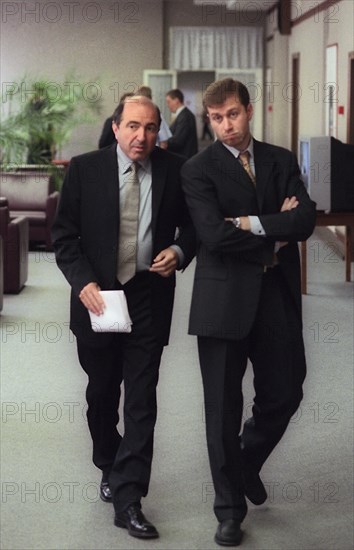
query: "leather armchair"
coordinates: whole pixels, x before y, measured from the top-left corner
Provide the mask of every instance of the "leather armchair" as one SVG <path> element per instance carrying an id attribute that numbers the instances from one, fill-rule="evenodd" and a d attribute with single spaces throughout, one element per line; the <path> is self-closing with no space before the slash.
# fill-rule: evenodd
<path id="1" fill-rule="evenodd" d="M 0 236 L 0 312 L 2 311 L 3 305 L 4 283 L 3 278 L 4 265 L 3 260 L 3 241 L 1 235 Z"/>
<path id="2" fill-rule="evenodd" d="M 51 227 L 56 212 L 59 196 L 59 192 L 53 189 L 54 182 L 52 177 L 46 171 L 20 171 L 6 172 L 0 171 L 0 181 L 1 195 L 7 198 L 11 217 L 25 216 L 28 220 L 29 226 L 29 241 L 32 243 L 44 243 L 47 251 L 52 249 L 51 236 Z"/>
<path id="3" fill-rule="evenodd" d="M 28 275 L 29 224 L 27 218 L 21 217 L 11 218 L 9 210 L 8 203 L 6 198 L 0 198 L 0 234 L 3 240 L 3 279 L 4 293 L 19 293 L 27 281 Z"/>

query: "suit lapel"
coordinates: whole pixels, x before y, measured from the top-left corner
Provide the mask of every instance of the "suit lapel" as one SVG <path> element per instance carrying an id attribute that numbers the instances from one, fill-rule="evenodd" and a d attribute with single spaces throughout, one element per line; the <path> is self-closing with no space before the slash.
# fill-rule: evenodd
<path id="1" fill-rule="evenodd" d="M 118 165 L 116 147 L 116 143 L 108 149 L 104 151 L 105 154 L 101 157 L 101 162 L 99 168 L 100 172 L 98 177 L 102 187 L 102 193 L 104 190 L 105 202 L 107 205 L 107 216 L 114 218 L 118 235 L 119 221 L 119 186 Z"/>
<path id="2" fill-rule="evenodd" d="M 253 183 L 241 164 L 225 146 L 220 141 L 216 141 L 212 146 L 212 153 L 214 164 L 221 173 L 224 173 L 226 178 L 230 178 L 235 181 L 235 185 L 239 185 L 250 194 L 255 192 Z"/>
<path id="3" fill-rule="evenodd" d="M 116 150 L 116 144 L 108 148 L 97 151 L 97 155 L 91 157 L 87 169 L 87 178 L 90 180 L 96 180 L 99 184 L 99 190 L 101 190 L 105 201 L 108 205 L 119 205 L 119 193 L 118 170 L 118 166 Z"/>
<path id="4" fill-rule="evenodd" d="M 257 200 L 260 213 L 262 211 L 265 197 L 267 190 L 267 188 L 271 178 L 271 175 L 274 169 L 274 161 L 272 157 L 267 153 L 267 147 L 262 143 L 254 140 L 254 155 L 256 174 L 256 180 Z"/>
<path id="5" fill-rule="evenodd" d="M 152 233 L 154 238 L 156 230 L 157 217 L 161 202 L 167 178 L 167 171 L 168 167 L 167 162 L 165 155 L 159 155 L 160 151 L 158 147 L 155 147 L 150 157 L 151 161 L 152 179 Z"/>

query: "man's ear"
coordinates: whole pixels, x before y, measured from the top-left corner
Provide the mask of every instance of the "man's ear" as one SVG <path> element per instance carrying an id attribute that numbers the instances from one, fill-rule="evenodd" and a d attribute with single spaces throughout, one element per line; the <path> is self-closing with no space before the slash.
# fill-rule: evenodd
<path id="1" fill-rule="evenodd" d="M 249 103 L 246 110 L 248 116 L 248 120 L 249 122 L 252 118 L 253 116 L 253 107 L 251 103 Z"/>
<path id="2" fill-rule="evenodd" d="M 116 138 L 117 139 L 118 139 L 118 135 L 119 127 L 116 123 L 117 122 L 112 121 L 112 129 L 114 134 Z"/>

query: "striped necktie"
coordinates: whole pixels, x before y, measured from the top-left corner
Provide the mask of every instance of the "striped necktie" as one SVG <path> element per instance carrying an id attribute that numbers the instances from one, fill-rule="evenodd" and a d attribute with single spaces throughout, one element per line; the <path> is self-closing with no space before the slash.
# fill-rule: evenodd
<path id="1" fill-rule="evenodd" d="M 242 165 L 252 181 L 254 185 L 256 184 L 256 180 L 255 175 L 252 170 L 249 162 L 250 154 L 248 150 L 239 154 L 239 158 Z"/>

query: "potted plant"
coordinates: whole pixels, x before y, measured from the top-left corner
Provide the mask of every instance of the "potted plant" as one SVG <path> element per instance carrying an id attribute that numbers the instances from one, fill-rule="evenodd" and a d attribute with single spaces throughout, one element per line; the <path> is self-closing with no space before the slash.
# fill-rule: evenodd
<path id="1" fill-rule="evenodd" d="M 23 78 L 15 85 L 5 98 L 1 98 L 3 114 L 0 135 L 1 164 L 4 170 L 18 168 L 21 164 L 41 166 L 55 172 L 56 168 L 52 163 L 57 153 L 65 143 L 69 141 L 73 130 L 83 123 L 93 123 L 101 111 L 102 103 L 101 96 L 92 99 L 83 93 L 85 86 L 74 73 L 70 73 L 61 84 L 44 78 L 39 79 Z"/>

